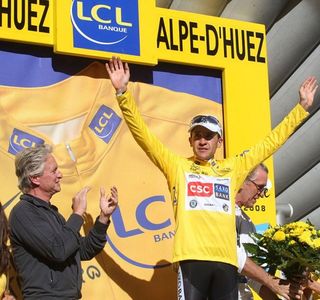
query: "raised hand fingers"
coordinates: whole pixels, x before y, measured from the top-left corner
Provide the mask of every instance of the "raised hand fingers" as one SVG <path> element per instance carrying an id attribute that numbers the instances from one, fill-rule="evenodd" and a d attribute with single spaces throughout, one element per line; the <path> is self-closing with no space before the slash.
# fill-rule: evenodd
<path id="1" fill-rule="evenodd" d="M 108 205 L 115 203 L 116 205 L 118 202 L 118 192 L 116 187 L 114 186 L 110 188 L 110 194 L 107 194 L 106 196 L 105 189 L 102 187 L 100 187 L 100 195 L 101 199 L 103 199 L 108 202 Z"/>
<path id="2" fill-rule="evenodd" d="M 116 68 L 115 61 L 115 57 L 113 57 L 108 61 L 110 62 L 106 62 L 105 65 L 108 73 L 110 74 L 114 72 Z"/>
<path id="3" fill-rule="evenodd" d="M 118 192 L 116 187 L 114 185 L 113 188 L 112 186 L 110 190 L 111 192 L 111 197 L 116 200 L 118 199 Z"/>
<path id="4" fill-rule="evenodd" d="M 312 76 L 310 77 L 309 77 L 304 81 L 300 87 L 299 92 L 300 99 L 300 103 L 306 111 L 313 103 L 315 93 L 318 87 L 316 78 Z"/>
<path id="5" fill-rule="evenodd" d="M 90 187 L 85 187 L 83 188 L 79 191 L 77 193 L 74 197 L 73 199 L 75 200 L 78 199 L 82 199 L 85 195 L 86 197 L 86 195 L 90 189 Z"/>
<path id="6" fill-rule="evenodd" d="M 314 77 L 312 81 L 310 81 L 309 86 L 310 92 L 314 95 L 317 89 L 318 89 L 317 81 Z"/>
<path id="7" fill-rule="evenodd" d="M 124 69 L 126 73 L 130 75 L 130 71 L 129 66 L 127 62 L 125 62 L 124 65 Z"/>
<path id="8" fill-rule="evenodd" d="M 314 76 L 310 76 L 312 77 L 307 78 L 302 85 L 302 89 L 303 88 L 314 94 L 316 90 L 318 87 L 316 78 Z"/>
<path id="9" fill-rule="evenodd" d="M 115 71 L 123 69 L 123 64 L 120 58 L 118 57 L 113 56 L 105 65 L 108 72 L 111 73 L 115 72 Z M 126 62 L 127 67 L 128 69 L 128 66 Z"/>
<path id="10" fill-rule="evenodd" d="M 102 187 L 100 187 L 100 196 L 101 198 L 105 198 L 105 189 Z"/>
<path id="11" fill-rule="evenodd" d="M 77 193 L 73 199 L 72 210 L 73 208 L 74 213 L 76 213 L 82 216 L 85 212 L 87 207 L 87 194 L 90 189 L 90 187 L 84 187 Z"/>
<path id="12" fill-rule="evenodd" d="M 114 64 L 116 69 L 123 69 L 123 64 L 119 57 L 113 57 L 112 59 L 114 60 Z"/>
<path id="13" fill-rule="evenodd" d="M 115 208 L 118 204 L 118 192 L 116 187 L 114 185 L 112 188 L 111 186 L 110 192 L 111 190 L 111 194 L 108 200 L 108 207 L 111 209 L 115 209 Z"/>

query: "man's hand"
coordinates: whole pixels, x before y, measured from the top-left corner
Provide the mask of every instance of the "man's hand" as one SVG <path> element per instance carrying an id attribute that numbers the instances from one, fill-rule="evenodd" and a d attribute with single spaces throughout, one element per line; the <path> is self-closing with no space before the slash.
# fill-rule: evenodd
<path id="1" fill-rule="evenodd" d="M 320 282 L 317 282 L 319 281 L 313 279 L 312 273 L 311 273 L 307 270 L 300 274 L 302 275 L 296 276 L 291 280 L 292 284 L 297 285 L 301 288 L 302 288 L 304 293 L 305 299 L 309 299 L 313 292 L 320 295 Z"/>
<path id="2" fill-rule="evenodd" d="M 315 77 L 309 77 L 303 82 L 299 90 L 300 101 L 299 102 L 303 107 L 306 111 L 307 110 L 312 106 L 314 98 L 315 93 L 318 87 L 317 82 Z"/>
<path id="3" fill-rule="evenodd" d="M 78 214 L 81 216 L 86 212 L 87 206 L 87 194 L 90 189 L 89 187 L 86 187 L 82 189 L 74 196 L 73 200 L 72 209 L 73 209 L 73 213 Z"/>
<path id="4" fill-rule="evenodd" d="M 127 63 L 123 63 L 119 57 L 112 57 L 112 59 L 108 62 L 105 65 L 107 71 L 114 88 L 115 88 L 117 94 L 119 94 L 124 93 L 127 89 L 127 85 L 129 81 L 130 76 L 130 72 L 129 67 Z"/>
<path id="5" fill-rule="evenodd" d="M 303 294 L 303 289 L 301 285 L 291 282 L 290 281 L 277 278 L 276 279 L 278 287 L 278 291 L 275 291 L 277 294 L 282 296 L 282 292 L 287 290 L 288 288 L 288 293 L 286 293 L 290 298 L 291 299 L 301 299 L 301 297 Z"/>
<path id="6" fill-rule="evenodd" d="M 279 278 L 269 275 L 263 286 L 261 288 L 259 292 L 259 295 L 264 299 L 272 300 L 274 299 L 278 299 L 277 295 L 281 296 L 284 299 L 290 300 L 292 298 L 296 300 L 295 296 L 291 298 L 290 292 L 290 287 L 289 283 L 286 283 L 280 280 Z M 297 298 L 297 299 L 301 299 L 299 298 L 301 297 Z"/>
<path id="7" fill-rule="evenodd" d="M 110 190 L 111 191 L 111 195 L 105 195 L 105 189 L 101 187 L 100 190 L 100 207 L 101 211 L 99 219 L 100 222 L 106 224 L 109 220 L 111 215 L 114 211 L 116 208 L 118 204 L 118 194 L 117 189 L 114 185 Z"/>
<path id="8" fill-rule="evenodd" d="M 259 296 L 260 295 L 262 299 L 268 300 L 272 300 L 279 299 L 277 295 L 281 296 L 284 299 L 301 299 L 301 297 L 303 293 L 303 288 L 298 284 L 285 280 L 279 279 L 280 278 L 270 276 L 270 277 L 266 285 L 262 286 L 259 292 Z"/>

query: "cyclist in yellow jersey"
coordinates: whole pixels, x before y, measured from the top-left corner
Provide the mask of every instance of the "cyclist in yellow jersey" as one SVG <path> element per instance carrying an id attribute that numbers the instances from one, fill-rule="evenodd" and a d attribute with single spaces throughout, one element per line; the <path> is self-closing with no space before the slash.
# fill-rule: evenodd
<path id="1" fill-rule="evenodd" d="M 178 299 L 199 300 L 211 299 L 230 300 L 238 298 L 237 281 L 237 263 L 235 217 L 235 195 L 249 172 L 258 164 L 274 153 L 287 139 L 308 115 L 306 111 L 312 104 L 317 87 L 315 77 L 310 77 L 304 82 L 299 90 L 300 102 L 288 115 L 282 123 L 278 126 L 264 139 L 249 149 L 245 154 L 220 160 L 214 158 L 215 150 L 222 145 L 222 128 L 217 119 L 211 116 L 195 116 L 191 122 L 189 142 L 194 154 L 190 159 L 182 157 L 174 153 L 164 146 L 154 134 L 150 132 L 138 110 L 133 97 L 135 90 L 135 83 L 129 82 L 130 74 L 128 63 L 123 64 L 120 58 L 113 58 L 106 64 L 106 68 L 116 92 L 117 99 L 125 120 L 132 134 L 136 141 L 151 160 L 165 175 L 171 195 L 176 223 L 176 231 L 174 241 L 173 262 L 179 262 L 178 291 Z"/>

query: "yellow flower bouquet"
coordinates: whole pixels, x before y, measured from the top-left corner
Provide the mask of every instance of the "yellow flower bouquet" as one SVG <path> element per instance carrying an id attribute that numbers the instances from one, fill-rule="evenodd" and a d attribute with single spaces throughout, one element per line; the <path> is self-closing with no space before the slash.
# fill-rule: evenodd
<path id="1" fill-rule="evenodd" d="M 298 221 L 283 225 L 277 225 L 273 227 L 269 227 L 263 234 L 255 233 L 251 234 L 251 236 L 255 242 L 255 244 L 246 243 L 244 246 L 247 251 L 252 255 L 251 258 L 258 264 L 267 269 L 271 273 L 277 270 L 282 271 L 287 278 L 291 278 L 301 274 L 306 270 L 320 274 L 320 231 L 315 229 L 315 228 L 309 221 L 307 222 Z"/>

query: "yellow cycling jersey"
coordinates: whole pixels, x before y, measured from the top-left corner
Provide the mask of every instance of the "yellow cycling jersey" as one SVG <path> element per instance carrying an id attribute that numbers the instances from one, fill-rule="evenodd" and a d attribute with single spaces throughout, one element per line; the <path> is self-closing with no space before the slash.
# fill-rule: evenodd
<path id="1" fill-rule="evenodd" d="M 193 157 L 185 158 L 169 150 L 148 128 L 139 112 L 134 99 L 142 96 L 140 89 L 135 84 L 129 83 L 128 91 L 117 97 L 118 102 L 128 126 L 136 141 L 151 160 L 163 173 L 166 177 L 172 201 L 176 223 L 176 232 L 174 240 L 174 247 L 173 262 L 191 259 L 224 262 L 237 266 L 236 246 L 235 209 L 235 195 L 250 170 L 259 163 L 267 158 L 283 144 L 296 128 L 308 115 L 308 114 L 299 103 L 278 127 L 270 133 L 267 137 L 244 153 L 237 156 L 219 160 L 199 161 Z"/>

